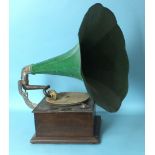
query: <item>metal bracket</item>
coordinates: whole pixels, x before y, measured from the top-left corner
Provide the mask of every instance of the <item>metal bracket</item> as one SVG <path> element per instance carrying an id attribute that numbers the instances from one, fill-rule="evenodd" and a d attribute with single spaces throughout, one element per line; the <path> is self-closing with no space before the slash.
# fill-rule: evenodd
<path id="1" fill-rule="evenodd" d="M 29 85 L 29 82 L 28 75 L 30 72 L 30 67 L 32 66 L 27 66 L 23 68 L 21 75 L 21 80 L 18 81 L 18 89 L 20 94 L 23 98 L 28 107 L 32 108 L 33 110 L 37 105 L 36 103 L 32 103 L 29 99 L 28 97 L 28 93 L 27 90 L 30 90 L 43 89 L 43 92 L 45 96 L 50 97 L 51 95 L 47 91 L 50 87 L 49 85 L 45 86 L 39 85 Z"/>

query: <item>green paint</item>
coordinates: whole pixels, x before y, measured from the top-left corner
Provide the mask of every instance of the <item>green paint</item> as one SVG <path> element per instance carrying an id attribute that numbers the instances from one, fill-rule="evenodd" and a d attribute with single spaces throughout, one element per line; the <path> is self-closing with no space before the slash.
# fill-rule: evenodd
<path id="1" fill-rule="evenodd" d="M 80 51 L 79 44 L 76 45 L 76 46 L 64 54 L 61 55 L 44 61 L 39 63 L 33 64 L 31 66 L 31 73 L 34 74 L 46 74 L 59 75 L 72 77 L 83 80 L 82 79 L 81 74 L 81 62 Z"/>

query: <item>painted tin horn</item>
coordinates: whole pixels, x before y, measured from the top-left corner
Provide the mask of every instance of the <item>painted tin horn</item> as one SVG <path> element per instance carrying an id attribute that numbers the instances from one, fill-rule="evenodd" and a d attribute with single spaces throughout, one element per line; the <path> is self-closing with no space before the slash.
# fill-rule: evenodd
<path id="1" fill-rule="evenodd" d="M 29 85 L 28 78 L 28 74 L 49 74 L 67 76 L 77 78 L 83 80 L 85 84 L 87 90 L 92 99 L 100 106 L 106 110 L 110 112 L 116 112 L 120 108 L 121 104 L 127 93 L 128 89 L 128 72 L 129 68 L 128 59 L 125 47 L 125 41 L 121 30 L 117 23 L 116 19 L 113 13 L 108 9 L 98 3 L 89 8 L 89 9 L 85 15 L 79 30 L 79 43 L 73 48 L 64 54 L 44 61 L 39 63 L 33 64 L 26 67 L 22 70 L 22 76 L 19 82 L 19 92 L 24 98 L 29 107 L 33 108 L 37 105 L 31 103 L 28 98 L 26 93 L 21 90 L 23 89 L 27 90 L 34 89 L 43 89 L 44 93 L 48 96 L 47 89 L 51 86 L 39 86 Z"/>

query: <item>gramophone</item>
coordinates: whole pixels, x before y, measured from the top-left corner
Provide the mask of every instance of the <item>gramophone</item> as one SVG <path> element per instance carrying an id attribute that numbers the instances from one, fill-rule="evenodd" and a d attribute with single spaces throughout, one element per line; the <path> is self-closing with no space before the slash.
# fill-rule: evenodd
<path id="1" fill-rule="evenodd" d="M 129 71 L 128 59 L 125 47 L 125 42 L 122 31 L 118 25 L 114 14 L 107 8 L 98 3 L 90 7 L 84 17 L 78 33 L 79 41 L 72 49 L 61 55 L 41 62 L 24 67 L 21 73 L 21 79 L 18 83 L 19 91 L 28 106 L 33 109 L 35 124 L 35 135 L 31 138 L 31 143 L 100 143 L 100 133 L 101 117 L 95 114 L 95 103 L 109 112 L 115 112 L 119 110 L 120 106 L 128 91 L 128 69 Z M 88 93 L 76 92 L 56 92 L 56 90 L 50 88 L 50 86 L 34 85 L 29 85 L 29 74 L 46 74 L 67 76 L 83 80 Z M 36 89 L 43 89 L 44 97 L 39 104 L 34 104 L 29 100 L 27 90 L 33 90 Z"/>

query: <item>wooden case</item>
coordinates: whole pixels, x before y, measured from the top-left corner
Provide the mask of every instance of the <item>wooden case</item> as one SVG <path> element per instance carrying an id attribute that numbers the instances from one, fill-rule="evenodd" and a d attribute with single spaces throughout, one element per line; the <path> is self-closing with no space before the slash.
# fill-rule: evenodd
<path id="1" fill-rule="evenodd" d="M 33 111 L 34 115 L 35 125 L 35 129 L 36 133 L 35 134 L 31 139 L 31 143 L 99 143 L 99 135 L 100 123 L 101 119 L 100 116 L 95 116 L 94 108 L 94 104 L 92 100 L 89 99 L 84 105 L 88 105 L 84 108 L 83 109 L 82 104 L 80 104 L 72 106 L 63 106 L 65 107 L 55 106 L 51 105 L 44 100 L 46 99 L 43 99 Z"/>

